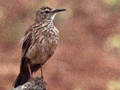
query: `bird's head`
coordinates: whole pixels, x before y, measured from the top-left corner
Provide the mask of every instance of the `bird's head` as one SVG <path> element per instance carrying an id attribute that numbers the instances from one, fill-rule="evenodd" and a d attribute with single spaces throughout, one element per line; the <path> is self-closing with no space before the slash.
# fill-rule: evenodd
<path id="1" fill-rule="evenodd" d="M 36 19 L 34 20 L 38 22 L 42 21 L 53 20 L 56 14 L 57 13 L 62 11 L 66 11 L 66 9 L 57 9 L 53 10 L 49 7 L 43 7 L 39 9 L 36 14 Z"/>

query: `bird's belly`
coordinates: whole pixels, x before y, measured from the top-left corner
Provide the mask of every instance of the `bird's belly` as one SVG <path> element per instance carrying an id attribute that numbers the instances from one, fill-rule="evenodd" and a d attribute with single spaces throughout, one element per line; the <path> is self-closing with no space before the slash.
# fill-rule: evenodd
<path id="1" fill-rule="evenodd" d="M 48 40 L 50 41 L 45 40 L 44 39 L 41 43 L 37 44 L 32 48 L 31 53 L 30 53 L 28 58 L 30 58 L 31 65 L 32 64 L 42 64 L 52 56 L 55 50 L 57 45 L 57 41 L 54 41 L 50 40 L 52 41 Z"/>

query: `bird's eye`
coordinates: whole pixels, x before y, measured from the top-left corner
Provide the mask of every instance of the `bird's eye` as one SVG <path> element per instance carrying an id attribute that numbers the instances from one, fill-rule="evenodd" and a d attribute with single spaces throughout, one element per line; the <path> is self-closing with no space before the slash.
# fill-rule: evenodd
<path id="1" fill-rule="evenodd" d="M 49 11 L 45 11 L 45 13 L 49 13 Z"/>

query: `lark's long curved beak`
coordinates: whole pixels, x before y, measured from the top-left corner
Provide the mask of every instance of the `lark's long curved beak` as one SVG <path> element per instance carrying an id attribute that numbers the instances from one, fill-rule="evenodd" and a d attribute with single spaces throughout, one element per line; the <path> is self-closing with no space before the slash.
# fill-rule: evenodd
<path id="1" fill-rule="evenodd" d="M 53 11 L 53 13 L 62 12 L 62 11 L 66 11 L 66 9 L 57 9 Z"/>

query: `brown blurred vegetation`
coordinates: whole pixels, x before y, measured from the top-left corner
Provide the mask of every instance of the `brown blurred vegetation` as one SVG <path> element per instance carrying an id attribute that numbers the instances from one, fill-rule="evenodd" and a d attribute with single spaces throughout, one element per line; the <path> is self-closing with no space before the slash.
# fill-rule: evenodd
<path id="1" fill-rule="evenodd" d="M 0 90 L 10 90 L 12 87 L 12 85 L 19 72 L 20 58 L 21 50 L 20 45 L 20 41 L 25 32 L 28 28 L 34 21 L 35 14 L 38 8 L 42 6 L 49 6 L 55 8 L 53 9 L 60 8 L 66 8 L 68 12 L 60 13 L 55 17 L 54 23 L 60 32 L 60 39 L 59 44 L 55 53 L 51 59 L 47 61 L 43 68 L 44 70 L 44 76 L 47 83 L 47 90 L 120 90 L 120 1 L 118 0 L 48 0 L 0 0 Z M 34 75 L 36 76 L 40 76 L 40 70 Z"/>

